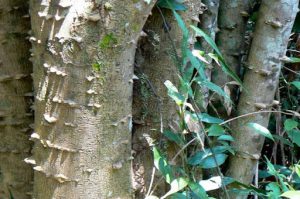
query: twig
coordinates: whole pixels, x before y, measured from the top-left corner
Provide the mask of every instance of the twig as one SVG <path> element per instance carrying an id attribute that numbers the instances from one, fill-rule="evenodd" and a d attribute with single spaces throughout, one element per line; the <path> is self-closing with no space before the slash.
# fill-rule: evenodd
<path id="1" fill-rule="evenodd" d="M 154 180 L 156 168 L 154 167 L 153 166 L 152 172 L 150 184 L 146 195 L 146 198 L 150 195 Z"/>
<path id="2" fill-rule="evenodd" d="M 171 162 L 174 162 L 175 160 L 180 154 L 182 152 L 193 142 L 198 138 L 195 137 L 191 140 L 180 149 L 172 159 Z"/>
<path id="3" fill-rule="evenodd" d="M 294 116 L 296 115 L 291 113 L 280 111 L 275 111 L 269 110 L 271 111 L 261 111 L 253 112 L 241 115 L 227 120 L 221 123 L 220 124 L 220 125 L 224 125 L 233 121 L 241 118 L 246 117 L 257 114 L 264 113 L 281 113 L 287 115 Z M 299 116 L 295 116 L 298 117 L 300 118 Z"/>
<path id="4" fill-rule="evenodd" d="M 258 160 L 256 164 L 255 177 L 255 187 L 258 188 L 258 182 L 259 174 L 258 173 L 259 169 L 259 165 Z M 254 199 L 258 199 L 258 195 L 256 194 L 255 193 Z"/>
<path id="5" fill-rule="evenodd" d="M 164 28 L 167 32 L 168 39 L 169 39 L 173 49 L 177 64 L 181 65 L 180 64 L 180 59 L 177 53 L 175 44 L 170 34 L 169 27 L 165 18 L 162 11 L 161 11 L 160 7 L 156 4 L 156 8 L 157 8 L 160 14 L 163 21 L 164 27 Z"/>
<path id="6" fill-rule="evenodd" d="M 285 66 L 283 68 L 295 74 L 300 76 L 300 73 L 297 72 Z"/>

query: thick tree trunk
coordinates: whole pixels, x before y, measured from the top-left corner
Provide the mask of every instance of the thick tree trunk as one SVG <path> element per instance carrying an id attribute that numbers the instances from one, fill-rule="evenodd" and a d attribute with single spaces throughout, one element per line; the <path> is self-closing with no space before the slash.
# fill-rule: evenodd
<path id="1" fill-rule="evenodd" d="M 220 2 L 218 18 L 219 31 L 217 35 L 216 42 L 225 59 L 225 60 L 228 65 L 235 73 L 240 74 L 241 58 L 245 53 L 244 45 L 245 41 L 245 34 L 248 15 L 250 8 L 250 2 L 253 0 L 221 0 Z M 227 83 L 234 80 L 227 75 L 222 71 L 221 67 L 216 64 L 212 72 L 212 82 L 213 82 L 222 87 Z M 219 99 L 220 98 L 215 96 L 213 104 L 218 111 L 221 117 L 227 117 L 230 113 L 230 105 L 224 110 L 224 101 Z M 228 85 L 230 92 L 230 97 L 235 101 L 236 94 L 232 85 Z"/>
<path id="2" fill-rule="evenodd" d="M 267 110 L 272 107 L 272 103 L 277 86 L 280 72 L 282 66 L 282 62 L 281 58 L 285 56 L 286 49 L 293 24 L 298 8 L 298 0 L 279 0 L 275 2 L 267 0 L 263 0 L 259 11 L 258 20 L 256 25 L 248 61 L 248 68 L 245 75 L 244 82 L 245 90 L 242 94 L 238 106 L 238 114 L 241 115 L 263 109 Z M 230 157 L 228 175 L 244 183 L 251 183 L 265 138 L 254 132 L 255 130 L 247 126 L 247 123 L 254 122 L 267 127 L 269 120 L 269 114 L 264 113 L 253 115 L 236 121 L 232 123 L 232 131 L 235 138 L 234 146 L 238 155 Z M 235 196 L 233 194 L 231 198 L 247 198 L 244 196 Z"/>
<path id="3" fill-rule="evenodd" d="M 132 115 L 131 111 L 134 55 L 138 37 L 155 1 L 149 4 L 145 1 L 124 0 L 124 1 L 111 0 L 104 3 L 93 0 L 45 0 L 41 1 L 31 0 L 31 9 L 34 49 L 34 81 L 36 92 L 36 108 L 35 131 L 31 137 L 35 140 L 34 155 L 35 162 L 34 195 L 35 199 L 66 198 L 132 198 L 131 175 L 131 137 Z"/>
<path id="4" fill-rule="evenodd" d="M 32 167 L 24 162 L 24 159 L 30 156 L 31 146 L 29 139 L 31 128 L 30 126 L 33 122 L 33 115 L 30 110 L 30 106 L 32 102 L 32 82 L 31 78 L 32 68 L 30 61 L 28 60 L 30 56 L 29 52 L 30 44 L 26 38 L 30 29 L 30 21 L 28 13 L 28 1 L 20 0 L 0 0 L 0 25 L 1 29 L 0 34 L 0 138 L 0 199 L 4 199 L 13 198 L 17 199 L 21 198 L 24 199 L 31 198 L 30 193 L 32 190 L 32 186 L 31 182 L 33 177 Z"/>
<path id="5" fill-rule="evenodd" d="M 160 10 L 156 8 L 153 11 L 152 16 L 148 19 L 144 29 L 147 36 L 142 39 L 139 44 L 139 49 L 136 58 L 136 72 L 139 79 L 136 84 L 136 90 L 134 100 L 134 113 L 133 149 L 136 154 L 134 162 L 136 194 L 136 198 L 144 198 L 149 188 L 152 175 L 152 168 L 154 167 L 153 156 L 151 148 L 147 142 L 147 136 L 157 141 L 162 138 L 161 130 L 170 129 L 178 119 L 177 114 L 177 108 L 175 102 L 168 96 L 164 81 L 169 80 L 175 84 L 179 82 L 178 75 L 179 71 L 174 62 L 176 63 L 174 54 L 179 52 L 182 36 L 182 32 L 171 11 L 164 9 Z M 180 13 L 187 26 L 197 22 L 199 14 L 201 10 L 201 1 L 195 0 L 190 0 L 185 3 L 189 10 Z M 154 195 L 162 195 L 168 191 L 169 187 L 162 180 Z M 191 46 L 195 39 L 191 33 Z M 158 179 L 157 174 L 153 185 L 156 185 Z M 161 15 L 163 15 L 168 27 L 166 27 Z M 172 150 L 167 150 L 174 154 L 174 149 L 171 145 Z M 173 43 L 176 49 L 173 49 L 172 44 Z"/>

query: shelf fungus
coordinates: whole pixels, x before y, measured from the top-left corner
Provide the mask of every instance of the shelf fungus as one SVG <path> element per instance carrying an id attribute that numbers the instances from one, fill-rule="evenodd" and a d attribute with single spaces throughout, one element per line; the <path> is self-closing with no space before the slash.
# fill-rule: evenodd
<path id="1" fill-rule="evenodd" d="M 89 82 L 93 81 L 96 77 L 90 76 L 86 77 L 86 78 Z"/>
<path id="2" fill-rule="evenodd" d="M 40 140 L 40 135 L 34 132 L 34 133 L 31 134 L 30 139 L 33 140 L 35 139 Z"/>
<path id="3" fill-rule="evenodd" d="M 272 26 L 274 28 L 281 28 L 283 26 L 281 22 L 279 21 L 271 20 L 267 20 L 265 23 Z"/>
<path id="4" fill-rule="evenodd" d="M 55 123 L 57 120 L 58 119 L 54 117 L 49 115 L 50 114 L 44 114 L 44 119 L 49 123 Z"/>
<path id="5" fill-rule="evenodd" d="M 92 95 L 90 94 L 96 94 L 98 93 L 94 90 L 90 89 L 87 91 L 87 95 L 88 94 Z"/>
<path id="6" fill-rule="evenodd" d="M 58 181 L 60 183 L 70 182 L 71 180 L 69 178 L 62 174 L 56 174 L 55 176 L 54 174 L 54 179 Z"/>
<path id="7" fill-rule="evenodd" d="M 24 162 L 28 164 L 35 165 L 36 163 L 36 161 L 34 159 L 26 158 L 25 157 Z"/>
<path id="8" fill-rule="evenodd" d="M 123 166 L 123 161 L 119 161 L 119 162 L 114 163 L 112 166 L 113 169 L 117 170 L 122 168 Z"/>

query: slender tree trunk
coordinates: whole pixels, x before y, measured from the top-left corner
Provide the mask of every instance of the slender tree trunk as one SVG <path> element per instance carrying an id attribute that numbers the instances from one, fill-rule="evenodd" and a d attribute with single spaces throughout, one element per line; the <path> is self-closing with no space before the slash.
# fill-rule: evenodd
<path id="1" fill-rule="evenodd" d="M 211 39 L 215 41 L 216 35 L 218 31 L 218 16 L 219 4 L 220 4 L 219 0 L 202 0 L 202 2 L 206 5 L 206 9 L 200 17 L 200 21 L 199 25 L 202 30 L 208 35 L 209 35 Z M 196 84 L 194 85 L 195 95 L 195 100 L 200 108 L 204 110 L 203 111 L 207 112 L 207 108 L 209 103 L 209 90 L 206 88 L 201 88 Z M 200 42 L 201 48 L 207 53 L 213 53 L 213 48 L 203 39 L 201 39 Z M 207 61 L 209 61 L 209 64 L 207 65 L 207 69 L 205 70 L 206 74 L 208 80 L 211 81 L 211 74 L 213 65 L 212 63 L 212 59 L 209 58 Z"/>
<path id="2" fill-rule="evenodd" d="M 245 50 L 244 46 L 246 26 L 250 8 L 250 2 L 253 0 L 221 0 L 220 2 L 218 18 L 219 31 L 217 35 L 216 42 L 224 57 L 228 65 L 235 73 L 239 74 L 241 65 L 241 57 L 245 54 Z M 224 87 L 226 83 L 227 83 L 233 80 L 222 71 L 221 67 L 216 64 L 212 72 L 212 82 L 213 82 L 222 87 Z M 224 101 L 215 96 L 213 104 L 218 111 L 221 117 L 227 117 L 230 115 L 231 109 L 230 105 L 224 104 Z M 234 90 L 234 86 L 228 85 L 229 91 L 230 89 L 230 94 L 228 93 L 235 102 L 236 94 Z"/>
<path id="3" fill-rule="evenodd" d="M 182 33 L 170 9 L 154 9 L 145 26 L 143 31 L 148 35 L 140 41 L 136 57 L 136 73 L 139 78 L 136 83 L 136 90 L 134 100 L 134 114 L 133 149 L 136 154 L 135 156 L 134 163 L 136 196 L 138 198 L 144 198 L 149 188 L 154 164 L 152 151 L 147 140 L 149 137 L 157 141 L 162 139 L 162 130 L 169 129 L 171 126 L 176 128 L 177 114 L 176 104 L 169 97 L 164 83 L 167 79 L 176 84 L 179 82 L 178 75 L 178 69 L 175 63 L 175 53 L 179 52 L 181 43 Z M 189 10 L 180 13 L 188 27 L 193 23 L 197 23 L 201 7 L 201 1 L 194 0 L 190 0 L 185 3 Z M 162 195 L 168 191 L 169 187 L 162 180 L 154 195 Z M 153 186 L 157 183 L 160 176 L 156 171 L 156 177 Z M 174 147 L 170 146 L 168 150 L 170 153 L 174 153 Z M 191 45 L 195 39 L 191 33 Z M 174 44 L 175 49 L 171 46 Z"/>
<path id="4" fill-rule="evenodd" d="M 30 61 L 28 60 L 30 56 L 29 52 L 30 44 L 26 38 L 30 29 L 30 22 L 28 12 L 28 1 L 20 0 L 0 0 L 0 25 L 1 29 L 0 34 L 0 138 L 0 199 L 4 199 L 13 198 L 17 199 L 21 198 L 24 199 L 31 198 L 30 193 L 32 190 L 32 185 L 31 183 L 33 176 L 32 168 L 23 161 L 30 156 L 31 144 L 29 137 L 31 130 L 30 124 L 33 124 L 33 115 L 30 109 L 32 102 L 32 82 L 31 78 L 32 68 Z"/>
<path id="5" fill-rule="evenodd" d="M 132 89 L 133 67 L 136 43 L 143 26 L 155 2 L 124 0 L 125 1 L 109 0 L 104 3 L 93 0 L 31 0 L 31 10 L 34 47 L 34 81 L 36 92 L 36 105 L 35 132 L 30 136 L 35 140 L 34 153 L 35 162 L 34 195 L 35 199 L 66 198 L 132 198 L 131 175 L 131 163 Z"/>
<path id="6" fill-rule="evenodd" d="M 281 58 L 285 56 L 288 41 L 298 8 L 298 0 L 281 0 L 275 1 L 263 0 L 259 11 L 257 24 L 256 25 L 248 61 L 248 68 L 245 75 L 244 82 L 245 91 L 242 92 L 238 106 L 238 114 L 241 115 L 263 109 L 268 110 L 272 107 L 272 103 L 276 89 L 278 85 L 278 80 L 282 64 Z M 252 122 L 257 123 L 267 128 L 269 120 L 269 114 L 262 113 L 239 119 L 232 123 L 232 131 L 235 138 L 234 146 L 238 154 L 231 157 L 229 163 L 228 175 L 244 183 L 251 183 L 257 162 L 260 157 L 261 150 L 264 142 L 264 138 L 255 132 L 255 130 L 247 126 L 247 123 Z M 233 194 L 231 198 L 246 198 L 246 196 L 235 196 Z"/>

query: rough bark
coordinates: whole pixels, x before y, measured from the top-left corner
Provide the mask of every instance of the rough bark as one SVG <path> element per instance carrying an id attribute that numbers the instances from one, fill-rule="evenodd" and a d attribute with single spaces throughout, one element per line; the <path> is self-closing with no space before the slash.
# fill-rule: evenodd
<path id="1" fill-rule="evenodd" d="M 238 115 L 249 113 L 263 109 L 268 110 L 272 107 L 272 103 L 277 86 L 280 72 L 282 66 L 282 62 L 281 58 L 285 55 L 289 38 L 296 14 L 298 11 L 298 0 L 283 0 L 273 1 L 263 0 L 260 9 L 248 60 L 248 68 L 245 74 L 244 82 L 245 90 L 241 95 L 238 107 Z M 267 128 L 269 120 L 269 114 L 262 113 L 239 119 L 232 123 L 232 130 L 235 141 L 233 146 L 237 150 L 237 155 L 230 158 L 229 162 L 228 175 L 246 184 L 251 183 L 255 170 L 256 165 L 259 158 L 265 138 L 254 132 L 256 131 L 246 125 L 250 122 L 257 123 Z M 246 198 L 246 196 L 236 196 L 232 195 L 231 198 Z"/>
<path id="2" fill-rule="evenodd" d="M 137 40 L 144 24 L 155 2 L 125 0 L 123 1 L 111 0 L 103 2 L 96 0 L 31 0 L 31 11 L 33 35 L 32 39 L 33 43 L 34 83 L 36 92 L 35 131 L 31 136 L 35 141 L 34 150 L 35 171 L 34 186 L 34 195 L 35 199 L 66 198 L 132 198 L 131 175 L 131 160 L 132 92 L 134 56 Z"/>
<path id="3" fill-rule="evenodd" d="M 203 4 L 207 5 L 206 6 L 206 9 L 200 17 L 200 21 L 199 25 L 202 30 L 208 35 L 210 36 L 213 41 L 215 41 L 217 30 L 218 32 L 218 16 L 219 4 L 220 4 L 219 0 L 202 0 Z M 199 88 L 199 86 L 198 85 L 194 85 L 195 95 L 195 100 L 200 108 L 202 108 L 206 113 L 209 102 L 209 90 L 206 88 Z M 213 53 L 213 49 L 204 39 L 200 39 L 200 44 L 202 48 L 201 50 L 203 50 L 207 53 Z M 208 58 L 209 64 L 207 65 L 207 69 L 205 70 L 207 78 L 210 82 L 211 78 L 211 72 L 213 66 L 212 63 L 212 59 Z"/>
<path id="4" fill-rule="evenodd" d="M 250 4 L 251 0 L 221 0 L 219 8 L 218 21 L 219 31 L 217 34 L 216 42 L 228 65 L 236 74 L 240 73 L 241 62 L 241 58 L 245 53 L 244 45 L 245 41 L 244 35 L 245 37 L 246 26 L 250 8 Z M 222 71 L 221 67 L 216 64 L 212 72 L 212 82 L 213 82 L 222 87 L 233 79 L 227 75 Z M 224 110 L 224 102 L 217 97 L 215 97 L 213 103 L 219 114 L 223 117 L 230 115 L 230 105 Z M 229 85 L 230 94 L 231 98 L 235 101 L 236 94 L 234 94 L 234 87 L 231 85 Z"/>
<path id="5" fill-rule="evenodd" d="M 169 34 L 164 24 L 162 17 L 158 9 L 154 9 L 145 26 L 144 30 L 147 36 L 142 39 L 139 44 L 139 49 L 136 58 L 136 73 L 139 78 L 136 83 L 134 102 L 134 115 L 133 148 L 135 155 L 134 161 L 136 197 L 139 198 L 144 198 L 148 190 L 151 178 L 152 170 L 154 166 L 151 148 L 147 142 L 147 136 L 157 141 L 162 137 L 161 128 L 168 129 L 177 121 L 177 108 L 175 102 L 168 96 L 164 81 L 169 80 L 176 85 L 179 81 L 178 76 L 178 69 L 174 62 L 174 50 L 178 53 L 180 49 L 182 33 L 171 11 L 162 8 L 162 12 L 169 28 Z M 198 16 L 201 10 L 201 1 L 191 0 L 186 2 L 189 11 L 179 12 L 188 26 L 194 23 L 198 20 Z M 162 195 L 167 192 L 169 187 L 162 181 L 158 187 L 154 195 Z M 156 185 L 159 174 L 157 171 L 154 183 Z M 174 149 L 170 145 L 168 152 L 174 153 Z M 194 39 L 191 30 L 191 45 Z M 146 87 L 148 93 L 142 92 L 146 89 L 142 86 Z M 171 46 L 173 41 L 176 50 Z"/>
<path id="6" fill-rule="evenodd" d="M 30 124 L 33 124 L 33 115 L 30 109 L 32 101 L 32 78 L 31 80 L 32 67 L 29 61 L 30 53 L 29 55 L 30 43 L 26 38 L 30 29 L 30 20 L 28 14 L 28 1 L 20 0 L 10 1 L 12 0 L 1 0 L 0 3 L 0 90 L 0 178 L 0 198 L 5 199 L 13 197 L 17 199 L 22 198 L 27 199 L 31 198 L 30 193 L 32 190 L 32 186 L 31 182 L 33 177 L 32 167 L 24 162 L 24 159 L 30 156 L 31 144 L 29 137 L 31 130 Z"/>

